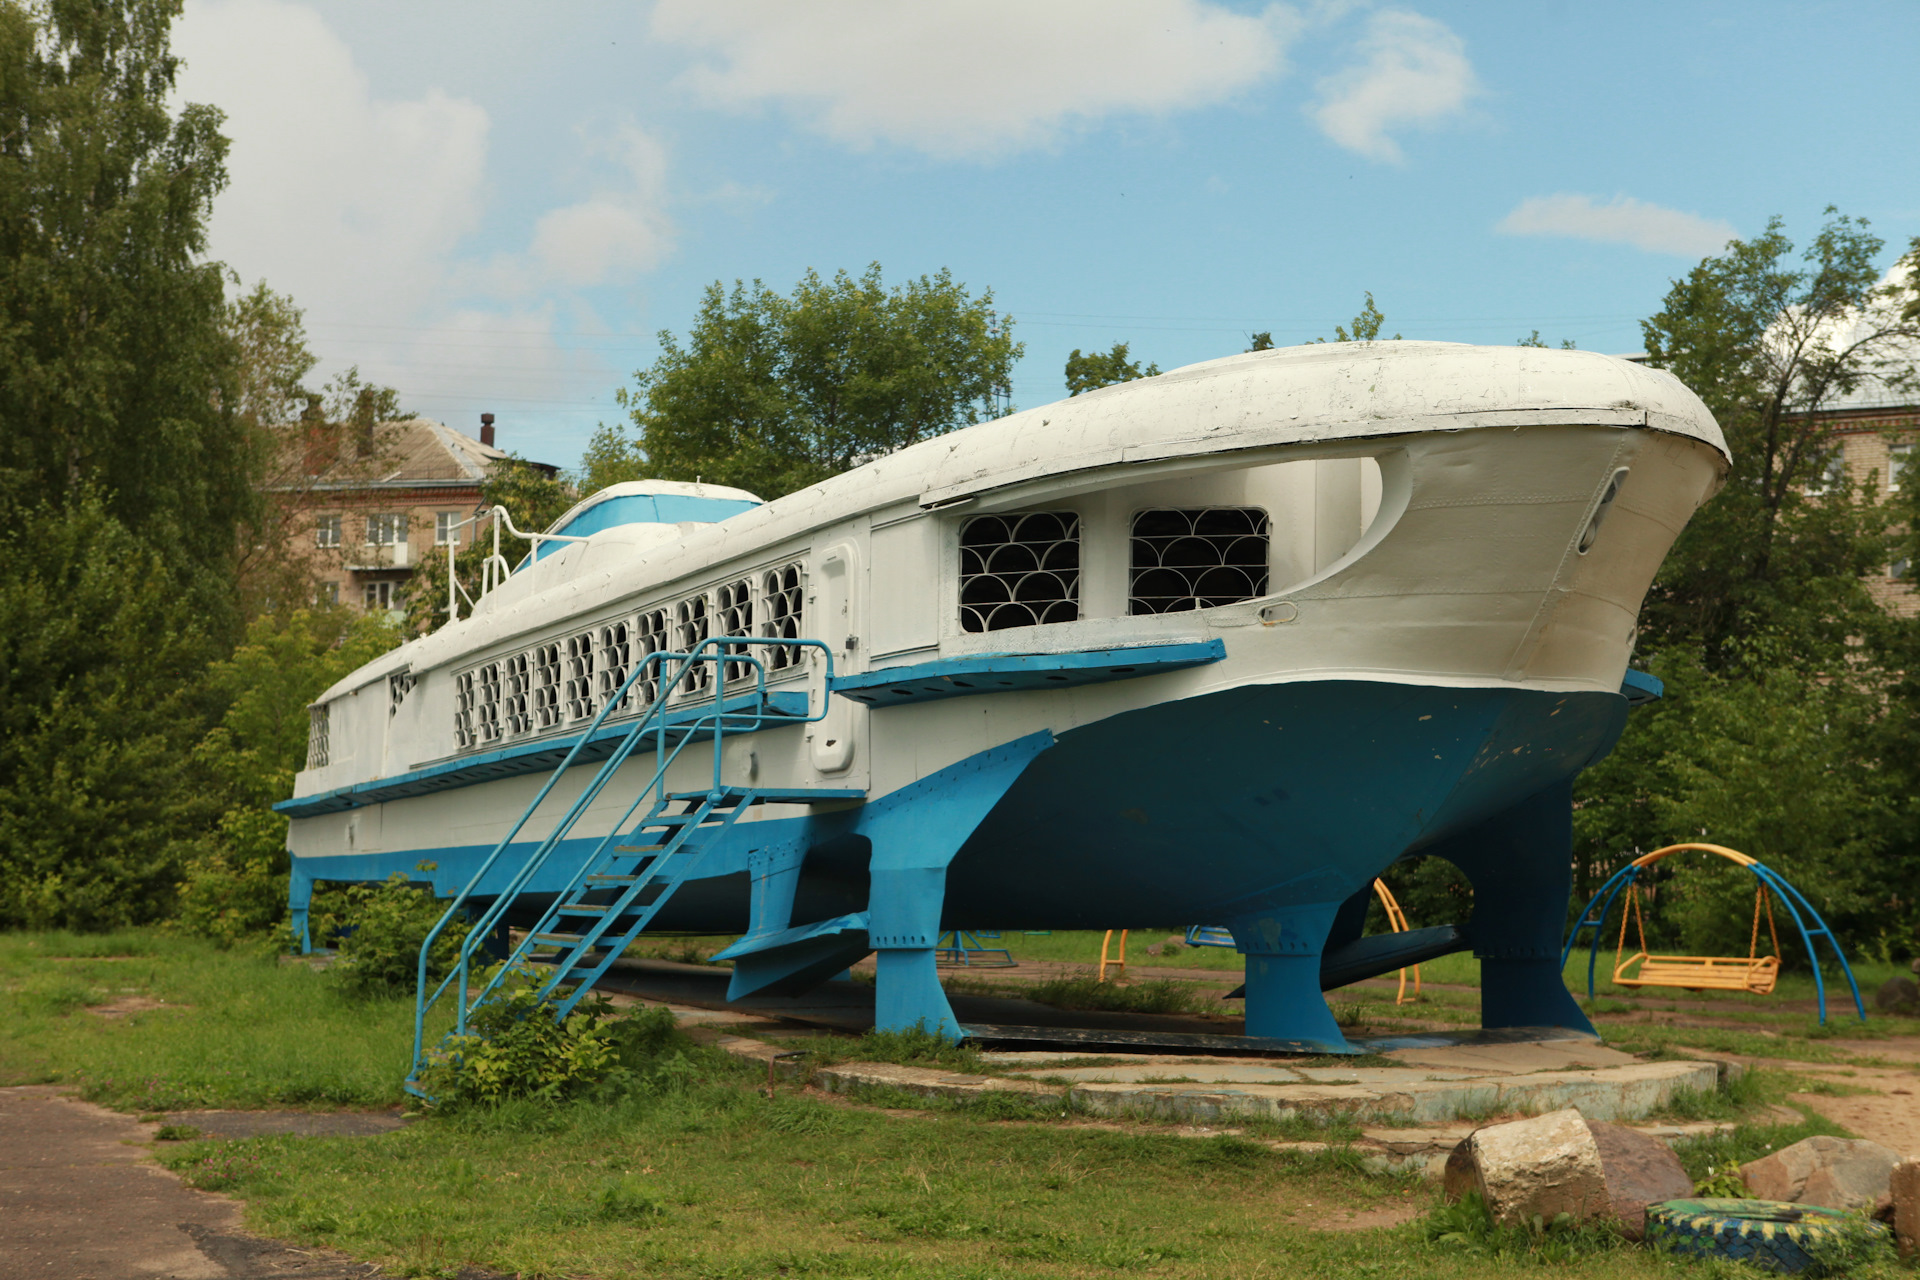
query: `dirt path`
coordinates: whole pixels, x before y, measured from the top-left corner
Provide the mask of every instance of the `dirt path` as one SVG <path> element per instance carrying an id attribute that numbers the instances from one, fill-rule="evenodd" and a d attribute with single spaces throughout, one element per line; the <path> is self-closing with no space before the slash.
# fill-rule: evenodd
<path id="1" fill-rule="evenodd" d="M 302 1280 L 342 1280 L 385 1275 L 379 1268 L 330 1251 L 306 1250 L 243 1232 L 239 1202 L 191 1188 L 147 1158 L 154 1127 L 40 1087 L 0 1088 L 0 1280 L 264 1280 L 294 1276 Z M 204 1113 L 205 1119 L 238 1113 Z M 221 1127 L 217 1122 L 204 1125 L 212 1133 Z"/>

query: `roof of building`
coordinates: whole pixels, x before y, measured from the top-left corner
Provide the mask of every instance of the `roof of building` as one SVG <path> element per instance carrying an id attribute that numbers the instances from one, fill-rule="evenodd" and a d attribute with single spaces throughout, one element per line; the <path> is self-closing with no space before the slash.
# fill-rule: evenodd
<path id="1" fill-rule="evenodd" d="M 286 448 L 291 452 L 304 452 L 306 465 L 294 468 L 302 477 L 311 477 L 303 487 L 323 489 L 470 488 L 482 483 L 494 465 L 511 457 L 508 453 L 428 418 L 415 418 L 377 423 L 371 448 L 363 451 L 354 445 L 351 424 L 330 425 L 332 450 L 309 451 L 300 423 L 284 427 Z M 322 471 L 307 469 L 329 452 L 333 454 Z M 557 468 L 538 462 L 530 464 L 552 474 Z"/>

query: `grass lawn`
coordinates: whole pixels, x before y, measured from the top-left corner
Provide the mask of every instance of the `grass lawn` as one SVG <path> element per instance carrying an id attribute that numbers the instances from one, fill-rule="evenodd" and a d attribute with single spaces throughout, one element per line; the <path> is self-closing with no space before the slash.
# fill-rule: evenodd
<path id="1" fill-rule="evenodd" d="M 790 1084 L 768 1100 L 764 1072 L 685 1040 L 644 1065 L 645 1085 L 622 1095 L 552 1107 L 528 1104 L 427 1118 L 376 1139 L 281 1138 L 161 1144 L 161 1157 L 199 1185 L 243 1197 L 256 1230 L 381 1261 L 404 1275 L 451 1274 L 464 1264 L 531 1276 L 1436 1277 L 1538 1274 L 1546 1253 L 1521 1241 L 1433 1244 L 1421 1220 L 1359 1231 L 1315 1231 L 1308 1224 L 1352 1210 L 1397 1219 L 1437 1204 L 1433 1184 L 1365 1172 L 1337 1133 L 1324 1153 L 1279 1152 L 1236 1137 L 1181 1138 L 1162 1126 L 1123 1127 L 1011 1103 L 972 1107 L 804 1096 Z M 9 1033 L 0 1043 L 0 1083 L 71 1083 L 88 1098 L 133 1112 L 215 1107 L 393 1106 L 409 1050 L 411 1001 L 352 1001 L 312 968 L 150 932 L 103 936 L 0 935 L 0 970 Z M 1709 1274 L 1638 1249 L 1599 1247 L 1561 1268 L 1587 1278 Z M 1685 1154 L 1694 1172 L 1832 1127 L 1812 1116 L 1804 1125 L 1744 1129 Z M 1723 1113 L 1789 1088 L 1785 1073 L 1770 1073 L 1745 1096 L 1701 1100 L 1702 1111 Z M 1781 1033 L 1802 1057 L 1824 1045 Z"/>

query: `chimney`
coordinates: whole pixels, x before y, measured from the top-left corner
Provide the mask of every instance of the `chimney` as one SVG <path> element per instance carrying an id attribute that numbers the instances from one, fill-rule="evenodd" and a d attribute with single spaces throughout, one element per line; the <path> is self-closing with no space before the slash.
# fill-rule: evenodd
<path id="1" fill-rule="evenodd" d="M 481 421 L 480 442 L 486 447 L 495 447 L 495 415 L 490 412 L 485 412 L 480 415 Z"/>

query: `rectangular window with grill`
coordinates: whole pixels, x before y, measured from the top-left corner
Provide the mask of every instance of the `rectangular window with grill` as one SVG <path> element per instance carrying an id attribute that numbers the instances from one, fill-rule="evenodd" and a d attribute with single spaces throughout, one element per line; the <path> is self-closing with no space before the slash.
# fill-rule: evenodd
<path id="1" fill-rule="evenodd" d="M 532 717 L 534 728 L 540 732 L 563 724 L 562 708 L 562 670 L 561 649 L 559 643 L 547 643 L 535 647 L 533 654 Z"/>
<path id="2" fill-rule="evenodd" d="M 568 637 L 565 643 L 565 667 L 566 677 L 564 689 L 565 710 L 569 723 L 590 720 L 597 711 L 596 694 L 594 676 L 595 632 L 589 631 Z"/>
<path id="3" fill-rule="evenodd" d="M 801 565 L 797 562 L 767 571 L 762 575 L 759 632 L 762 637 L 777 639 L 799 639 L 803 633 L 803 602 L 804 592 Z M 801 651 L 798 647 L 764 647 L 761 654 L 769 673 L 790 669 L 799 663 Z"/>
<path id="4" fill-rule="evenodd" d="M 983 632 L 1077 620 L 1079 616 L 1080 586 L 1080 520 L 1075 512 L 1033 512 L 973 517 L 963 524 L 960 536 L 960 598 L 962 627 L 965 632 Z"/>
<path id="5" fill-rule="evenodd" d="M 310 714 L 309 737 L 306 767 L 312 769 L 324 767 L 329 764 L 330 749 L 329 734 L 329 707 L 325 704 L 316 704 L 309 707 Z"/>
<path id="6" fill-rule="evenodd" d="M 1256 598 L 1267 594 L 1270 520 L 1259 508 L 1219 507 L 1194 509 L 1152 509 L 1136 512 L 1132 522 L 1129 613 L 1136 616 L 1210 608 Z"/>
<path id="7" fill-rule="evenodd" d="M 711 618 L 707 596 L 703 593 L 683 600 L 676 607 L 674 653 L 691 654 L 711 633 Z M 696 694 L 705 692 L 712 684 L 714 663 L 703 660 L 690 664 L 676 692 Z"/>
<path id="8" fill-rule="evenodd" d="M 455 703 L 454 730 L 456 749 L 465 750 L 474 746 L 477 741 L 475 724 L 477 700 L 477 687 L 476 672 L 468 671 L 457 676 L 455 680 Z"/>
<path id="9" fill-rule="evenodd" d="M 526 653 L 516 653 L 504 659 L 500 664 L 504 677 L 502 721 L 506 736 L 517 737 L 530 732 L 532 725 L 532 668 Z"/>
<path id="10" fill-rule="evenodd" d="M 480 746 L 489 746 L 502 739 L 501 713 L 502 687 L 500 662 L 486 663 L 478 671 L 478 695 L 475 707 L 475 725 Z"/>
<path id="11" fill-rule="evenodd" d="M 617 620 L 599 628 L 596 661 L 597 701 L 603 706 L 618 693 L 630 674 L 632 657 L 631 626 L 627 620 Z M 633 709 L 633 695 L 631 690 L 616 709 L 616 713 Z"/>
<path id="12" fill-rule="evenodd" d="M 719 635 L 754 636 L 754 617 L 753 584 L 750 578 L 721 585 L 714 593 L 715 615 Z M 744 662 L 729 662 L 725 664 L 725 680 L 730 681 L 752 677 L 755 668 Z M 729 646 L 729 653 L 747 655 L 751 646 Z"/>

